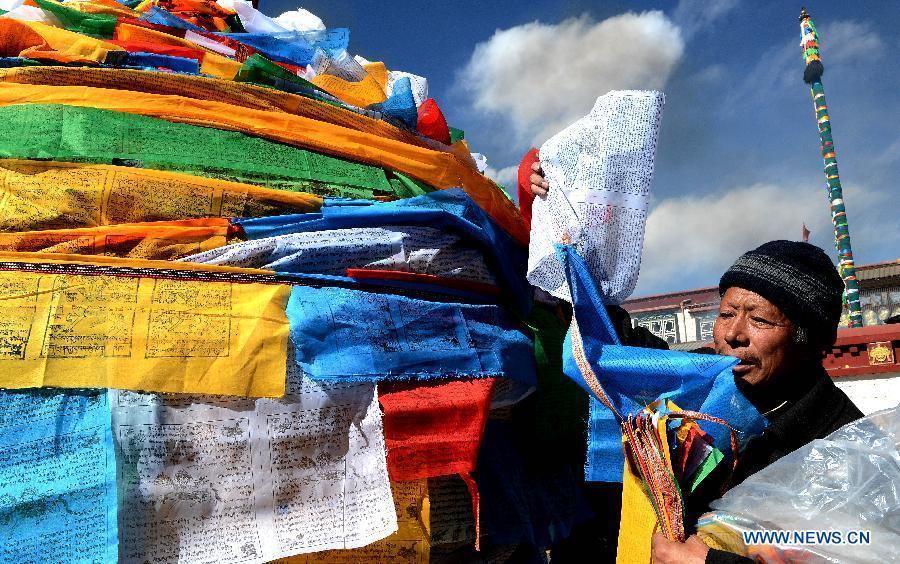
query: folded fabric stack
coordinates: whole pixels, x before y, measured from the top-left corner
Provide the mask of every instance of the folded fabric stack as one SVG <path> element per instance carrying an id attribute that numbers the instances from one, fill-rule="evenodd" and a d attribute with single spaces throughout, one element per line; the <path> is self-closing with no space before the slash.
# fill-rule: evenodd
<path id="1" fill-rule="evenodd" d="M 527 230 L 507 194 L 481 172 L 460 131 L 449 127 L 422 78 L 348 55 L 347 29 L 327 29 L 308 11 L 272 20 L 242 0 L 0 1 L 0 191 L 0 529 L 0 561 L 255 562 L 419 562 L 472 549 L 482 535 L 497 556 L 524 543 L 543 548 L 566 534 L 580 514 L 572 476 L 527 464 L 532 453 L 509 427 L 509 413 L 540 381 L 563 397 L 578 388 L 560 379 L 561 322 L 547 307 L 534 308 L 525 278 Z M 552 413 L 551 401 L 529 409 Z"/>

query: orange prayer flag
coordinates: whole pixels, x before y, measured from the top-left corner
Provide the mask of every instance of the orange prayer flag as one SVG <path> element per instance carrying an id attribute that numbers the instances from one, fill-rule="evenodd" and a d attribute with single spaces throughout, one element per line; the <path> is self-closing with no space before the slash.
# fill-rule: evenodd
<path id="1" fill-rule="evenodd" d="M 417 136 L 383 121 L 317 100 L 247 83 L 231 81 L 210 77 L 127 69 L 50 67 L 39 67 L 0 68 L 0 81 L 14 83 L 64 86 L 86 86 L 158 94 L 183 96 L 199 100 L 215 101 L 255 109 L 287 112 L 294 114 L 418 146 L 427 147 L 426 143 Z M 459 148 L 451 147 L 452 152 L 465 159 L 472 160 L 467 147 Z M 132 41 L 123 43 L 123 47 L 130 45 L 159 45 Z M 187 49 L 183 46 L 165 45 L 174 49 Z"/>
<path id="2" fill-rule="evenodd" d="M 120 22 L 116 27 L 115 39 L 125 41 L 145 41 L 194 48 L 204 48 L 188 40 L 173 36 L 162 32 Z M 205 53 L 200 69 L 202 73 L 230 80 L 236 76 L 241 64 L 211 51 L 204 49 Z"/>
<path id="3" fill-rule="evenodd" d="M 47 25 L 39 22 L 27 22 L 0 17 L 0 56 L 48 59 L 63 62 L 104 62 L 108 53 L 112 51 L 122 51 L 123 49 L 113 44 L 77 33 Z"/>

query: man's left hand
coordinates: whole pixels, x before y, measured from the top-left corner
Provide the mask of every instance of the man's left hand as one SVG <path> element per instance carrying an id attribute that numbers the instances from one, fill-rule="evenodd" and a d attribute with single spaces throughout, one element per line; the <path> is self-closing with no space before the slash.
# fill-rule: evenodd
<path id="1" fill-rule="evenodd" d="M 662 533 L 655 533 L 652 538 L 651 551 L 653 564 L 704 564 L 709 548 L 695 535 L 691 536 L 683 543 L 667 539 Z"/>

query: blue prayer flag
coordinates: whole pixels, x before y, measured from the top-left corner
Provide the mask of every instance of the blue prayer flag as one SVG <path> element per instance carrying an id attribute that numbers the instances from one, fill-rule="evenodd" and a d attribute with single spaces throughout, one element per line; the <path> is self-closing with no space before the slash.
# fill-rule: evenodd
<path id="1" fill-rule="evenodd" d="M 0 391 L 0 531 L 0 562 L 116 562 L 118 555 L 116 464 L 112 439 L 110 414 L 106 391 L 36 389 L 32 390 Z"/>
<path id="2" fill-rule="evenodd" d="M 737 431 L 742 444 L 750 437 L 760 433 L 765 427 L 765 420 L 736 387 L 731 369 L 739 361 L 731 357 L 625 346 L 621 345 L 606 311 L 603 301 L 583 260 L 572 247 L 559 245 L 556 252 L 565 269 L 573 300 L 574 316 L 579 328 L 585 356 L 611 404 L 624 417 L 636 413 L 657 399 L 669 399 L 684 410 L 697 411 L 724 419 Z M 589 438 L 586 479 L 590 481 L 621 481 L 624 461 L 621 443 L 621 430 L 613 413 L 592 396 L 589 426 Z M 573 352 L 571 327 L 563 347 L 564 372 L 591 394 L 590 388 L 584 377 Z M 715 446 L 725 454 L 731 451 L 729 431 L 721 425 L 700 421 L 701 428 L 713 437 Z"/>
<path id="3" fill-rule="evenodd" d="M 533 352 L 533 342 L 526 329 L 499 306 L 427 301 L 400 295 L 375 293 L 336 287 L 293 286 L 287 309 L 291 338 L 296 351 L 296 361 L 312 379 L 324 381 L 358 381 L 411 380 L 463 377 L 507 377 L 529 385 L 536 383 L 536 369 Z"/>

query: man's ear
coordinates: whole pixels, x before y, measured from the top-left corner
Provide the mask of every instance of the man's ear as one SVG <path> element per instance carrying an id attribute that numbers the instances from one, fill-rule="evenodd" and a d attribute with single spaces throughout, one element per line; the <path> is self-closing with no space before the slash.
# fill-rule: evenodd
<path id="1" fill-rule="evenodd" d="M 809 329 L 793 324 L 791 337 L 793 352 L 801 357 L 804 363 L 810 362 L 820 362 L 828 350 L 811 342 Z"/>

